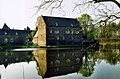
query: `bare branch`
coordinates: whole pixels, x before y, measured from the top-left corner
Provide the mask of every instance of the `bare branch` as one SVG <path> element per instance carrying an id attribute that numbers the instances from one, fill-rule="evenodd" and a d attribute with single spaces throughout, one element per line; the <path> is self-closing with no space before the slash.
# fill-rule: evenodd
<path id="1" fill-rule="evenodd" d="M 120 19 L 120 11 L 119 11 L 115 13 L 112 13 L 108 14 L 110 13 L 106 11 L 108 10 L 102 10 L 104 9 L 100 10 L 97 11 L 101 12 L 97 15 L 99 15 L 99 19 L 98 17 L 99 21 L 98 19 L 95 24 L 99 25 L 97 24 L 102 25 L 100 24 L 104 25 L 108 24 L 117 20 Z M 100 13 L 101 13 L 101 14 L 100 15 Z"/>
<path id="2" fill-rule="evenodd" d="M 57 8 L 63 9 L 61 7 L 63 0 L 58 0 L 58 3 L 57 1 L 53 7 L 52 5 L 51 11 L 51 15 L 53 10 L 54 9 L 59 9 Z"/>
<path id="3" fill-rule="evenodd" d="M 75 8 L 74 6 L 72 13 L 77 7 L 81 6 L 85 6 L 86 4 L 88 8 L 90 2 L 91 3 L 94 1 L 87 1 L 89 2 L 85 2 L 80 4 L 79 3 L 75 4 Z"/>
<path id="4" fill-rule="evenodd" d="M 120 3 L 118 1 L 114 0 L 92 0 L 96 3 L 103 2 L 112 2 L 115 3 L 120 9 Z"/>
<path id="5" fill-rule="evenodd" d="M 40 5 L 34 7 L 38 9 L 37 10 L 35 14 L 42 10 L 44 10 L 44 11 L 50 8 L 51 8 L 50 14 L 51 12 L 52 14 L 53 9 L 56 9 L 61 8 L 61 7 L 63 0 L 42 0 Z"/>
<path id="6" fill-rule="evenodd" d="M 115 20 L 120 19 L 120 13 L 119 9 L 117 12 L 117 10 L 115 11 L 113 6 L 111 5 L 109 5 L 109 6 L 104 3 L 105 2 L 111 2 L 115 3 L 120 9 L 120 3 L 118 1 L 114 0 L 94 0 L 90 1 L 86 0 L 78 0 L 78 2 L 76 2 L 73 8 L 72 12 L 73 12 L 77 9 L 79 9 L 79 11 L 83 12 L 89 10 L 89 9 L 94 11 L 96 17 L 94 18 L 98 19 L 94 22 L 96 23 L 99 24 L 97 23 L 102 24 L 107 24 L 108 22 L 117 21 Z M 38 8 L 37 9 L 37 12 L 36 13 L 38 13 L 38 11 L 44 10 L 43 11 L 48 9 L 50 10 L 50 14 L 52 14 L 53 10 L 56 10 L 61 11 L 65 13 L 65 12 L 62 8 L 62 4 L 64 0 L 42 0 L 40 5 L 34 7 Z"/>

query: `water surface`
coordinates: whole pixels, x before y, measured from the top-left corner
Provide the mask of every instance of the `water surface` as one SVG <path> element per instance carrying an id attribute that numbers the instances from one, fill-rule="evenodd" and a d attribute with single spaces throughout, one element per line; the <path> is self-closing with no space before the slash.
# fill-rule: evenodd
<path id="1" fill-rule="evenodd" d="M 100 50 L 91 49 L 93 48 L 65 48 L 47 49 L 39 49 L 33 48 L 28 49 L 24 48 L 25 49 L 20 49 L 4 50 L 0 51 L 0 71 L 1 79 L 42 79 L 43 76 L 46 79 L 120 79 L 120 50 L 118 47 L 110 46 L 102 46 L 98 49 Z"/>

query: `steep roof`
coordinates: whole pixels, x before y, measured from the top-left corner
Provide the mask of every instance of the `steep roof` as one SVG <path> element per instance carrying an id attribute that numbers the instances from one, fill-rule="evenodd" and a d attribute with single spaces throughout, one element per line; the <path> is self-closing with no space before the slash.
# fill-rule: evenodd
<path id="1" fill-rule="evenodd" d="M 10 30 L 10 29 L 5 22 L 2 29 L 9 30 Z"/>
<path id="2" fill-rule="evenodd" d="M 80 27 L 79 22 L 78 23 L 77 19 L 72 18 L 68 18 L 58 17 L 44 16 L 43 17 L 43 18 L 47 26 L 55 26 L 60 27 L 58 26 L 63 27 L 61 26 L 66 27 Z"/>

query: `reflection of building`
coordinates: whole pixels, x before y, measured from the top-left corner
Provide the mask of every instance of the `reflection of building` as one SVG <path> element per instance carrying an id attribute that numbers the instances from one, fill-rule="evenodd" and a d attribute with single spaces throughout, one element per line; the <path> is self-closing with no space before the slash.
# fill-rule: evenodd
<path id="1" fill-rule="evenodd" d="M 38 66 L 38 70 L 39 74 L 43 77 L 49 77 L 63 75 L 70 73 L 78 72 L 80 68 L 80 67 L 82 64 L 82 52 L 78 49 L 66 49 L 54 50 L 50 50 L 40 49 L 42 50 L 37 50 L 33 51 L 33 54 L 37 62 Z"/>
<path id="2" fill-rule="evenodd" d="M 32 55 L 31 51 L 27 52 L 28 51 L 15 51 L 17 52 L 13 51 L 15 52 L 11 51 L 4 51 L 0 52 L 0 65 L 2 65 L 2 64 L 6 67 L 10 64 L 14 63 L 23 62 L 27 62 L 31 61 Z"/>
<path id="3" fill-rule="evenodd" d="M 33 54 L 37 62 L 40 62 L 36 64 L 38 64 L 38 69 L 40 70 L 39 74 L 44 77 L 45 74 L 47 69 L 46 66 L 47 65 L 46 58 L 46 50 L 35 50 L 37 51 L 33 51 Z"/>
<path id="4" fill-rule="evenodd" d="M 24 44 L 29 42 L 31 40 L 27 38 L 30 37 L 27 35 L 29 35 L 31 31 L 30 30 L 28 26 L 26 30 L 20 30 L 10 29 L 5 23 L 2 29 L 0 29 L 0 45 L 3 45 L 1 46 L 6 45 L 24 45 Z"/>
<path id="5" fill-rule="evenodd" d="M 82 40 L 83 40 L 82 35 L 80 31 L 81 30 L 81 26 L 80 26 L 78 21 L 76 20 L 78 19 L 69 18 L 53 17 L 44 16 L 40 16 L 39 18 L 38 29 L 33 39 L 33 43 L 40 45 L 38 46 L 54 45 L 80 45 Z"/>

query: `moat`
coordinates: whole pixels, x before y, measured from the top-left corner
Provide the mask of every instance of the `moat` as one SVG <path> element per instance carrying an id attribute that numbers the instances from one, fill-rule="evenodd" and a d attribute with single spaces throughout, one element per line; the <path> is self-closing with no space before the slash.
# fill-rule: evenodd
<path id="1" fill-rule="evenodd" d="M 42 79 L 42 77 L 46 79 L 119 79 L 120 77 L 120 46 L 118 45 L 108 45 L 104 46 L 99 46 L 99 50 L 93 49 L 88 47 L 84 48 L 79 47 L 73 48 L 31 48 L 13 49 L 9 49 L 1 50 L 0 53 L 0 71 L 1 79 Z"/>

